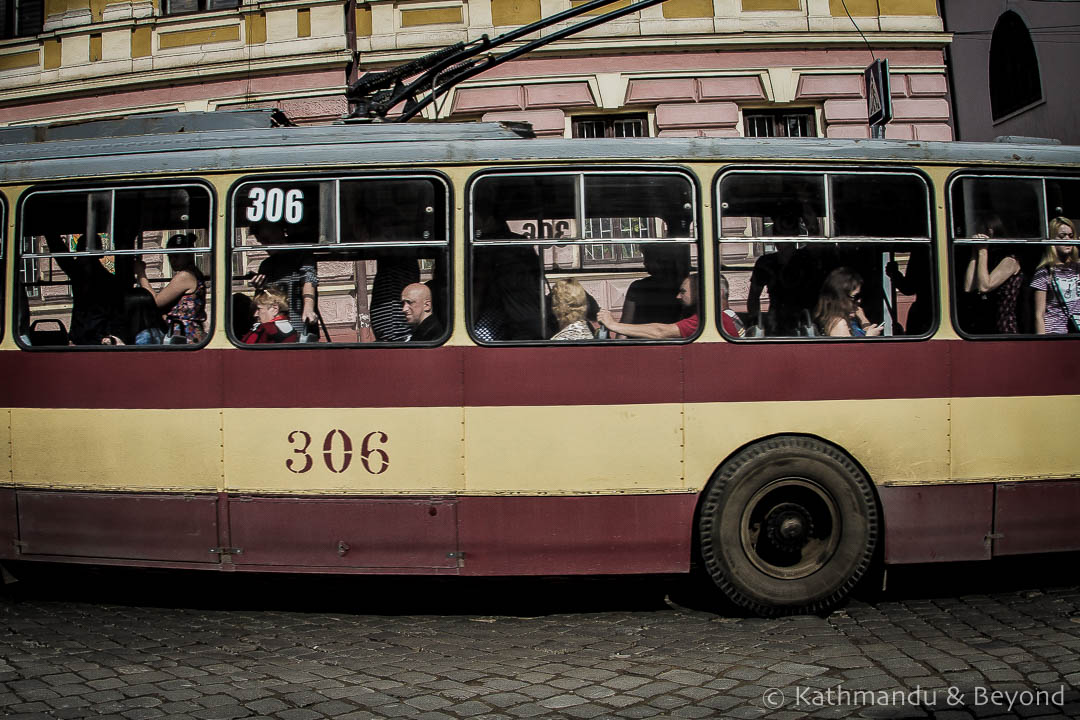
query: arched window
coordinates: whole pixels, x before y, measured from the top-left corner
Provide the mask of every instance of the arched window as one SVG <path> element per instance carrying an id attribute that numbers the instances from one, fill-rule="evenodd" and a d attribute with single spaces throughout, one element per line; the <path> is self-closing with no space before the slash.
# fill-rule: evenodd
<path id="1" fill-rule="evenodd" d="M 997 120 L 1042 99 L 1041 84 L 1038 61 L 1029 30 L 1022 19 L 1015 12 L 1007 11 L 999 18 L 992 35 L 989 65 L 989 82 L 992 116 Z"/>

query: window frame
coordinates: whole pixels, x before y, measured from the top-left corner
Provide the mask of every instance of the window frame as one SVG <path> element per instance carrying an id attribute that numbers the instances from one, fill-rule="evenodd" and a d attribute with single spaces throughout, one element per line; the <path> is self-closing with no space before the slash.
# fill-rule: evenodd
<path id="1" fill-rule="evenodd" d="M 232 303 L 227 303 L 224 320 L 226 336 L 234 347 L 252 351 L 378 348 L 392 348 L 409 347 L 419 349 L 437 347 L 447 342 L 452 334 L 454 323 L 454 188 L 450 178 L 443 172 L 428 167 L 416 170 L 368 171 L 361 169 L 349 169 L 336 172 L 300 173 L 252 173 L 241 176 L 230 186 L 226 195 L 228 212 L 226 224 L 227 254 L 226 264 L 229 295 L 233 294 L 234 260 L 237 254 L 263 250 L 267 245 L 236 246 L 238 228 L 247 226 L 247 222 L 238 222 L 236 202 L 242 187 L 254 184 L 279 184 L 293 181 L 306 184 L 330 181 L 334 183 L 335 228 L 339 241 L 341 236 L 341 181 L 354 180 L 432 180 L 443 189 L 445 239 L 409 242 L 381 241 L 290 244 L 291 249 L 312 251 L 340 249 L 357 250 L 376 248 L 442 248 L 446 261 L 446 323 L 441 339 L 429 342 L 394 341 L 388 342 L 331 342 L 264 344 L 246 344 L 233 335 Z"/>
<path id="2" fill-rule="evenodd" d="M 651 137 L 651 128 L 648 113 L 627 113 L 621 114 L 577 115 L 570 117 L 570 139 L 642 139 Z M 640 122 L 643 130 L 643 135 L 615 135 L 615 124 L 621 121 L 631 121 Z M 579 124 L 584 122 L 604 122 L 604 134 L 600 136 L 578 135 Z"/>
<path id="3" fill-rule="evenodd" d="M 959 269 L 956 263 L 956 246 L 986 244 L 1007 246 L 1012 245 L 1046 246 L 1063 244 L 1047 237 L 1050 218 L 1046 189 L 1046 181 L 1055 179 L 1072 181 L 1080 184 L 1080 173 L 1016 171 L 1011 172 L 994 169 L 965 168 L 951 172 L 945 183 L 946 238 L 947 268 L 950 283 L 955 283 Z M 956 183 L 967 178 L 992 178 L 1018 180 L 1042 180 L 1041 197 L 1043 214 L 1040 219 L 1042 238 L 1010 238 L 998 240 L 953 236 L 956 205 L 953 201 L 953 188 Z M 963 288 L 953 284 L 950 301 L 950 320 L 957 335 L 966 341 L 1052 341 L 1073 338 L 1080 338 L 1080 334 L 1068 333 L 1062 334 L 1010 333 L 977 334 L 962 330 L 959 318 L 959 302 Z M 1080 246 L 1080 237 L 1072 244 Z"/>
<path id="4" fill-rule="evenodd" d="M 742 115 L 742 132 L 744 137 L 778 138 L 782 139 L 791 138 L 810 138 L 819 137 L 819 125 L 817 117 L 817 108 L 810 106 L 793 107 L 779 108 L 774 107 L 762 108 L 745 107 L 741 109 Z M 752 135 L 748 133 L 750 127 L 749 120 L 754 116 L 769 117 L 775 129 L 785 115 L 805 115 L 808 119 L 808 134 L 803 136 L 793 135 Z"/>
<path id="5" fill-rule="evenodd" d="M 33 261 L 60 256 L 77 257 L 90 257 L 112 255 L 137 256 L 145 254 L 163 255 L 192 253 L 209 257 L 208 286 L 215 289 L 219 284 L 215 276 L 216 264 L 216 239 L 217 195 L 213 186 L 206 179 L 195 177 L 153 178 L 136 181 L 91 185 L 66 183 L 54 185 L 37 185 L 27 188 L 19 198 L 16 210 L 16 237 L 13 261 L 21 264 L 28 260 Z M 161 189 L 178 189 L 196 187 L 206 192 L 208 209 L 207 230 L 207 248 L 170 250 L 163 245 L 152 252 L 136 249 L 57 254 L 51 253 L 24 253 L 23 249 L 26 205 L 30 198 L 39 194 L 111 192 L 112 196 L 110 202 L 109 235 L 114 238 L 116 192 Z M 20 350 L 34 352 L 76 351 L 81 352 L 132 352 L 136 351 L 163 352 L 197 351 L 208 346 L 212 340 L 216 325 L 215 310 L 216 303 L 211 295 L 206 304 L 207 311 L 206 334 L 202 343 L 177 345 L 56 345 L 36 346 L 25 344 L 19 335 L 15 335 L 16 343 Z M 23 270 L 16 270 L 12 296 L 22 291 L 25 283 Z M 74 299 L 69 289 L 68 298 Z"/>
<path id="6" fill-rule="evenodd" d="M 573 346 L 626 346 L 687 344 L 699 339 L 708 317 L 708 306 L 705 301 L 703 267 L 705 241 L 702 224 L 703 214 L 701 187 L 697 176 L 689 167 L 674 165 L 657 165 L 599 166 L 592 164 L 566 166 L 521 166 L 488 169 L 475 172 L 468 179 L 465 190 L 465 224 L 466 236 L 463 250 L 465 258 L 464 319 L 469 338 L 478 346 L 491 348 L 530 346 L 562 347 Z M 547 339 L 531 340 L 488 341 L 478 338 L 474 332 L 474 320 L 472 313 L 474 279 L 473 248 L 521 245 L 548 247 L 563 245 L 577 245 L 583 249 L 589 245 L 668 244 L 676 243 L 697 248 L 698 299 L 697 306 L 699 321 L 697 331 L 688 338 L 659 339 L 611 338 L 570 342 Z M 694 235 L 686 238 L 645 238 L 644 242 L 626 243 L 624 238 L 602 241 L 584 239 L 585 177 L 601 175 L 625 175 L 629 174 L 680 177 L 689 183 Z M 534 242 L 524 243 L 505 240 L 475 241 L 475 209 L 476 186 L 486 178 L 504 176 L 537 176 L 580 175 L 577 187 L 580 193 L 576 198 L 575 221 L 579 220 L 582 237 L 576 240 L 559 242 L 560 238 L 533 238 Z"/>
<path id="7" fill-rule="evenodd" d="M 1029 23 L 1014 9 L 1008 7 L 996 20 L 991 35 L 987 58 L 987 84 L 992 124 L 996 125 L 1022 114 L 1046 101 L 1038 50 L 1034 42 Z M 1030 98 L 1022 98 L 1022 103 L 1013 99 L 1021 83 L 1038 92 Z M 1019 75 L 1021 70 L 1026 71 L 1022 79 Z"/>
<path id="8" fill-rule="evenodd" d="M 195 15 L 201 13 L 206 13 L 233 10 L 240 8 L 242 4 L 242 0 L 232 0 L 234 4 L 218 7 L 209 7 L 212 3 L 221 0 L 195 0 L 197 8 L 193 10 L 175 11 L 171 8 L 172 4 L 171 0 L 165 0 L 162 4 L 161 15 L 164 17 L 179 17 Z"/>
<path id="9" fill-rule="evenodd" d="M 758 165 L 736 164 L 721 168 L 714 176 L 712 189 L 714 206 L 713 216 L 716 329 L 726 341 L 738 343 L 837 342 L 850 342 L 870 339 L 876 343 L 894 341 L 912 342 L 929 340 L 940 330 L 941 287 L 938 281 L 938 230 L 935 220 L 935 184 L 928 174 L 918 167 L 908 166 L 856 165 Z M 867 338 L 860 337 L 792 336 L 730 337 L 722 328 L 720 314 L 721 277 L 724 272 L 722 247 L 724 243 L 776 242 L 835 243 L 848 245 L 887 244 L 924 245 L 928 247 L 932 289 L 931 306 L 932 323 L 927 331 L 919 335 L 895 335 Z M 722 235 L 723 203 L 720 193 L 723 180 L 732 174 L 786 174 L 819 175 L 823 177 L 825 221 L 822 226 L 828 231 L 825 235 L 787 236 L 744 236 L 726 238 Z M 835 215 L 832 211 L 832 184 L 828 181 L 831 175 L 846 175 L 911 176 L 921 181 L 926 191 L 926 222 L 928 238 L 898 236 L 886 238 L 876 237 L 831 235 L 835 222 Z"/>
<path id="10" fill-rule="evenodd" d="M 4 16 L 4 32 L 0 34 L 0 40 L 9 40 L 13 39 L 35 37 L 43 32 L 43 27 L 46 17 L 44 0 L 7 0 L 7 5 L 3 8 Z M 25 5 L 36 5 L 39 12 L 39 21 L 25 31 L 21 26 L 20 17 L 25 9 Z"/>

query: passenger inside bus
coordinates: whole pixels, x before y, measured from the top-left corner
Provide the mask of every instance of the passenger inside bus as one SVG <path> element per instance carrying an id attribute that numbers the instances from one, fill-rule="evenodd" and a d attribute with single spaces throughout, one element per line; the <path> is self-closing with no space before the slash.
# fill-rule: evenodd
<path id="1" fill-rule="evenodd" d="M 726 276 L 720 275 L 720 304 L 722 329 L 729 337 L 743 337 L 746 333 L 746 329 L 743 321 L 740 316 L 729 306 L 730 284 Z"/>
<path id="2" fill-rule="evenodd" d="M 1043 259 L 1031 282 L 1031 286 L 1035 292 L 1035 331 L 1039 334 L 1063 334 L 1080 331 L 1080 246 L 1066 245 L 1046 245 Z M 1057 216 L 1049 224 L 1051 240 L 1066 241 L 1076 241 L 1076 224 L 1067 218 Z"/>
<path id="3" fill-rule="evenodd" d="M 676 297 L 684 309 L 686 317 L 674 323 L 661 323 L 629 324 L 615 321 L 610 311 L 603 309 L 598 312 L 599 322 L 610 331 L 630 338 L 651 339 L 667 339 L 688 338 L 696 334 L 699 324 L 699 311 L 697 305 L 697 296 L 698 278 L 695 272 L 682 280 Z"/>
<path id="4" fill-rule="evenodd" d="M 427 285 L 420 283 L 409 284 L 401 293 L 401 303 L 405 321 L 411 331 L 410 342 L 428 342 L 440 339 L 443 334 L 443 327 L 433 312 L 432 297 L 431 292 Z"/>
<path id="5" fill-rule="evenodd" d="M 933 281 L 929 255 L 924 252 L 910 252 L 903 272 L 895 258 L 886 263 L 886 274 L 898 292 L 915 298 L 909 308 L 904 327 L 905 333 L 909 335 L 920 335 L 929 331 L 933 323 Z"/>
<path id="6" fill-rule="evenodd" d="M 962 305 L 965 317 L 964 327 L 967 331 L 980 334 L 999 333 L 1016 333 L 1018 329 L 1017 303 L 1020 289 L 1024 284 L 1020 261 L 1015 246 L 988 244 L 971 245 L 971 253 L 965 268 L 963 282 L 965 301 Z M 981 220 L 978 231 L 973 237 L 981 240 L 1002 239 L 1010 236 L 999 217 L 994 215 Z"/>
<path id="7" fill-rule="evenodd" d="M 249 231 L 260 244 L 267 245 L 267 258 L 263 260 L 251 282 L 257 292 L 276 284 L 283 290 L 287 300 L 289 321 L 296 332 L 306 332 L 310 329 L 317 334 L 318 320 L 316 307 L 318 276 L 315 256 L 309 251 L 280 249 L 281 245 L 296 241 L 281 223 L 262 221 L 250 226 Z"/>
<path id="8" fill-rule="evenodd" d="M 584 288 L 575 278 L 564 278 L 555 282 L 550 291 L 551 311 L 559 329 L 550 339 L 559 341 L 588 340 L 594 339 L 594 334 L 586 318 L 589 305 L 589 297 Z"/>
<path id="9" fill-rule="evenodd" d="M 682 306 L 676 298 L 680 284 L 690 271 L 690 247 L 679 244 L 642 244 L 640 250 L 647 277 L 636 280 L 627 289 L 620 318 L 621 322 L 633 324 L 658 323 L 673 323 L 678 321 L 683 313 Z"/>
<path id="10" fill-rule="evenodd" d="M 102 339 L 103 345 L 158 345 L 164 343 L 166 336 L 166 326 L 152 291 L 142 287 L 134 287 L 125 291 L 123 301 L 125 321 L 124 333 L 119 336 L 111 335 Z"/>
<path id="11" fill-rule="evenodd" d="M 167 285 L 155 291 L 146 274 L 146 264 L 140 259 L 134 260 L 134 272 L 136 283 L 143 289 L 151 294 L 159 311 L 164 311 L 167 327 L 167 336 L 169 344 L 199 344 L 206 338 L 206 280 L 196 263 L 195 253 L 174 253 L 167 256 L 173 271 L 173 276 Z M 166 248 L 174 250 L 195 247 L 197 235 L 189 233 L 172 235 L 166 243 Z"/>
<path id="12" fill-rule="evenodd" d="M 477 338 L 484 341 L 542 340 L 548 337 L 543 316 L 543 273 L 540 256 L 532 245 L 477 247 L 474 252 L 474 296 L 476 300 L 473 330 Z"/>
<path id="13" fill-rule="evenodd" d="M 104 256 L 92 256 L 78 257 L 55 257 L 55 263 L 69 278 L 72 298 L 71 320 L 68 335 L 70 342 L 76 345 L 99 345 L 104 337 L 121 334 L 123 326 L 123 292 L 133 284 L 129 275 L 123 276 L 116 272 L 110 272 L 106 265 Z M 46 233 L 45 238 L 49 251 L 53 253 L 76 252 L 87 249 L 86 237 L 82 234 L 66 236 L 56 233 Z"/>
<path id="14" fill-rule="evenodd" d="M 840 267 L 831 271 L 823 283 L 814 314 L 815 320 L 822 335 L 833 337 L 864 337 L 881 335 L 884 327 L 868 320 L 862 308 L 863 279 L 859 274 L 846 267 Z"/>
<path id="15" fill-rule="evenodd" d="M 371 324 L 376 340 L 382 342 L 403 342 L 410 339 L 411 330 L 402 311 L 402 294 L 405 288 L 420 281 L 420 270 L 415 254 L 407 250 L 389 250 L 381 249 L 372 256 L 377 260 L 376 271 L 372 285 L 370 306 Z"/>
<path id="16" fill-rule="evenodd" d="M 289 303 L 286 294 L 280 287 L 272 286 L 257 293 L 254 298 L 255 321 L 250 331 L 243 337 L 242 342 L 246 344 L 270 344 L 295 343 L 299 340 L 297 332 L 289 319 Z"/>

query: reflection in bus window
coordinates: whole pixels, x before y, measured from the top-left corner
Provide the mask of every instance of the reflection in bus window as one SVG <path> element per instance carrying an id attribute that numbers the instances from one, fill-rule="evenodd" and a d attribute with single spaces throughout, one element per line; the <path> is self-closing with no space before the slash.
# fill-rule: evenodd
<path id="1" fill-rule="evenodd" d="M 196 185 L 31 192 L 22 208 L 19 289 L 21 341 L 30 347 L 71 345 L 93 347 L 143 344 L 196 345 L 205 339 L 211 302 L 211 200 L 208 190 Z"/>
<path id="2" fill-rule="evenodd" d="M 482 342 L 520 342 L 525 341 L 610 339 L 610 334 L 598 322 L 599 311 L 606 311 L 613 320 L 633 323 L 674 322 L 698 314 L 698 304 L 687 308 L 678 298 L 680 284 L 697 267 L 698 257 L 695 192 L 689 178 L 678 172 L 601 172 L 498 173 L 480 177 L 471 187 L 469 262 L 470 272 L 468 325 L 473 337 Z M 568 333 L 553 308 L 552 288 L 558 281 L 571 279 L 586 292 L 584 325 L 578 324 Z"/>
<path id="3" fill-rule="evenodd" d="M 1048 331 L 1047 316 L 1056 330 L 1067 331 L 1067 313 L 1055 310 L 1080 304 L 1075 297 L 1075 281 L 1070 283 L 1068 277 L 1075 277 L 1075 225 L 1080 216 L 1080 180 L 1074 178 L 1015 176 L 961 176 L 952 181 L 950 202 L 955 281 L 958 288 L 956 312 L 959 330 L 969 335 L 1040 334 Z M 1048 282 L 1052 270 L 1056 281 Z"/>
<path id="4" fill-rule="evenodd" d="M 721 328 L 729 337 L 780 337 L 925 335 L 932 329 L 935 306 L 932 275 L 929 192 L 924 179 L 911 173 L 871 173 L 788 171 L 731 171 L 721 177 L 717 188 L 720 268 L 728 289 L 726 310 L 735 314 L 732 324 L 742 330 L 737 334 Z M 848 285 L 844 298 L 830 300 Z M 843 328 L 835 322 L 838 312 L 844 316 Z"/>
<path id="5" fill-rule="evenodd" d="M 272 289 L 281 294 L 288 309 L 278 326 L 294 332 L 298 344 L 329 343 L 409 342 L 414 332 L 402 311 L 402 294 L 410 284 L 425 283 L 431 295 L 431 310 L 441 328 L 449 328 L 448 245 L 448 192 L 442 179 L 425 176 L 380 176 L 300 180 L 252 180 L 239 185 L 233 196 L 234 233 L 230 333 L 238 343 L 259 324 L 253 300 L 255 293 Z"/>

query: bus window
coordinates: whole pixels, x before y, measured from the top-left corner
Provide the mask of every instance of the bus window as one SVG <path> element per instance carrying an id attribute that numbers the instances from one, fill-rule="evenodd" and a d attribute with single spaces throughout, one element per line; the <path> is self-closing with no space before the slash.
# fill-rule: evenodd
<path id="1" fill-rule="evenodd" d="M 923 336 L 932 330 L 935 304 L 931 252 L 929 188 L 922 177 L 913 173 L 784 170 L 726 171 L 717 182 L 720 283 L 718 322 L 721 332 L 732 338 L 862 337 Z"/>
<path id="2" fill-rule="evenodd" d="M 956 309 L 957 329 L 966 335 L 983 336 L 1057 334 L 1080 331 L 1072 317 L 1080 321 L 1080 300 L 1077 296 L 1076 264 L 1078 259 L 1076 224 L 1080 216 L 1080 178 L 972 175 L 955 177 L 950 184 L 950 223 L 957 304 Z"/>
<path id="3" fill-rule="evenodd" d="M 475 340 L 485 343 L 513 342 L 680 339 L 695 335 L 700 309 L 696 279 L 699 253 L 694 185 L 685 174 L 673 171 L 609 172 L 604 171 L 488 174 L 480 177 L 470 186 L 468 327 Z M 679 292 L 685 280 L 695 286 L 691 292 Z"/>
<path id="4" fill-rule="evenodd" d="M 95 348 L 140 345 L 195 346 L 204 343 L 209 328 L 212 278 L 211 199 L 208 189 L 196 184 L 30 192 L 21 208 L 19 261 L 21 269 L 16 297 L 19 304 L 19 339 L 24 346 L 74 346 Z"/>
<path id="5" fill-rule="evenodd" d="M 233 236 L 230 333 L 236 344 L 293 347 L 303 344 L 436 343 L 444 339 L 450 327 L 448 189 L 442 178 L 426 176 L 374 176 L 319 179 L 254 179 L 239 184 L 233 194 Z"/>

